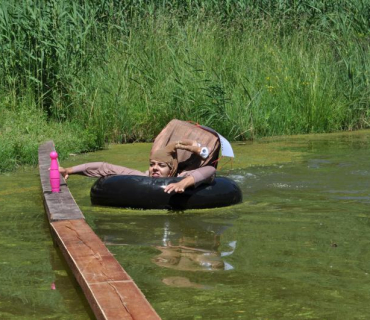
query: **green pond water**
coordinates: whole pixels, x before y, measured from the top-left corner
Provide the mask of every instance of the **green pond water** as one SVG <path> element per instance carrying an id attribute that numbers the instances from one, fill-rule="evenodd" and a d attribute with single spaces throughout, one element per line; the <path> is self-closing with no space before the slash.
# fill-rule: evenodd
<path id="1" fill-rule="evenodd" d="M 217 173 L 235 179 L 243 190 L 244 202 L 233 207 L 177 212 L 154 210 L 145 211 L 91 206 L 89 192 L 94 179 L 80 176 L 71 176 L 68 182 L 71 191 L 90 225 L 134 280 L 163 319 L 369 319 L 370 312 L 370 130 L 353 133 L 301 136 L 261 140 L 257 142 L 233 144 L 236 157 L 232 167 L 228 163 Z M 0 319 L 95 319 L 86 301 L 57 248 L 53 246 L 43 205 L 37 168 L 28 168 L 0 176 Z M 106 161 L 146 170 L 150 144 L 112 146 L 106 151 L 71 157 L 61 165 L 68 166 L 90 161 Z"/>

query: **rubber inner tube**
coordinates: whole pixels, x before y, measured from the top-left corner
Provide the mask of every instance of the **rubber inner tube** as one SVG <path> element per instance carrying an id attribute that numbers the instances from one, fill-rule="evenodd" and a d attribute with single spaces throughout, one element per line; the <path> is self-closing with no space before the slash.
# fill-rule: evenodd
<path id="1" fill-rule="evenodd" d="M 95 182 L 91 189 L 90 195 L 92 204 L 107 206 L 114 206 L 130 208 L 151 209 L 162 209 L 175 210 L 211 208 L 229 206 L 242 202 L 242 194 L 238 185 L 231 179 L 224 177 L 216 177 L 211 184 L 203 184 L 195 188 L 187 188 L 184 193 L 175 193 L 167 194 L 163 190 L 166 185 L 180 181 L 182 178 L 154 178 L 143 176 L 115 175 L 100 178 Z"/>

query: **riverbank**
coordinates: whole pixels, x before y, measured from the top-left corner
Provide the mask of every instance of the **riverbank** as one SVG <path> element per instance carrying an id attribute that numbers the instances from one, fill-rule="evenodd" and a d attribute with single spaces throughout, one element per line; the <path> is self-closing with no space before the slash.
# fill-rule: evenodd
<path id="1" fill-rule="evenodd" d="M 124 5 L 113 1 L 77 3 L 71 1 L 33 4 L 10 1 L 0 7 L 0 41 L 2 53 L 0 57 L 0 108 L 2 116 L 0 120 L 0 173 L 24 164 L 36 164 L 38 144 L 53 138 L 62 160 L 70 154 L 101 149 L 109 142 L 122 143 L 137 141 L 151 141 L 172 118 L 195 121 L 214 128 L 230 140 L 249 140 L 266 136 L 355 130 L 369 127 L 370 26 L 367 18 L 370 6 L 362 1 L 341 1 L 331 4 L 314 0 L 298 4 L 291 1 L 279 1 L 273 4 L 268 1 L 209 2 L 200 0 L 190 2 L 162 1 L 160 5 L 153 1 L 140 2 L 132 0 Z"/>

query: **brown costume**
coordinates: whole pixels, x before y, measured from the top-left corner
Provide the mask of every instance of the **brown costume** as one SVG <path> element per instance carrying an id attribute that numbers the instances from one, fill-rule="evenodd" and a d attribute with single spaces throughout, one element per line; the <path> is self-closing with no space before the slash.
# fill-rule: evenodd
<path id="1" fill-rule="evenodd" d="M 221 147 L 219 139 L 216 133 L 205 129 L 200 126 L 184 121 L 174 119 L 167 124 L 167 125 L 159 134 L 155 139 L 152 147 L 151 154 L 152 154 L 173 142 L 182 141 L 182 142 L 189 141 L 196 141 L 203 147 L 207 147 L 209 151 L 209 156 L 204 159 L 195 154 L 190 150 L 183 148 L 178 148 L 177 150 L 178 172 L 193 170 L 201 167 L 212 166 L 216 167 Z"/>
<path id="2" fill-rule="evenodd" d="M 210 165 L 210 160 L 217 159 L 220 146 L 217 138 L 211 133 L 186 122 L 187 133 L 185 137 L 192 137 L 192 132 L 199 130 L 198 135 L 202 132 L 202 139 L 207 143 L 206 146 L 211 146 L 210 153 L 210 157 L 202 160 L 200 156 L 195 154 L 199 147 L 193 144 L 194 140 L 186 139 L 173 141 L 173 138 L 178 135 L 173 135 L 175 128 L 180 128 L 178 125 L 185 122 L 177 120 L 173 120 L 157 138 L 152 149 L 150 159 L 166 163 L 170 169 L 169 177 L 183 177 L 192 176 L 194 179 L 194 186 L 196 187 L 202 183 L 210 183 L 214 179 L 216 168 Z M 93 177 L 100 177 L 110 175 L 130 175 L 149 176 L 149 171 L 143 172 L 125 167 L 102 162 L 93 162 L 72 167 L 72 173 L 79 173 Z M 164 136 L 171 131 L 170 141 L 165 145 L 158 146 L 163 142 Z M 179 163 L 178 152 L 183 160 L 186 160 L 181 163 L 183 167 L 179 168 Z"/>

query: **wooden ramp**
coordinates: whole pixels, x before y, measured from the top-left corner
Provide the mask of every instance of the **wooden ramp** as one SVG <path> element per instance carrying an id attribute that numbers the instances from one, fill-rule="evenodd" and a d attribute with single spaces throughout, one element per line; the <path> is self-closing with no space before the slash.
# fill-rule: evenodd
<path id="1" fill-rule="evenodd" d="M 52 193 L 49 180 L 50 152 L 54 150 L 54 143 L 50 141 L 39 147 L 39 169 L 44 198 L 44 203 L 53 236 L 68 264 L 81 287 L 97 319 L 127 319 L 148 320 L 160 318 L 135 283 L 125 271 L 95 233 L 88 225 L 62 177 L 61 178 L 61 193 Z"/>

